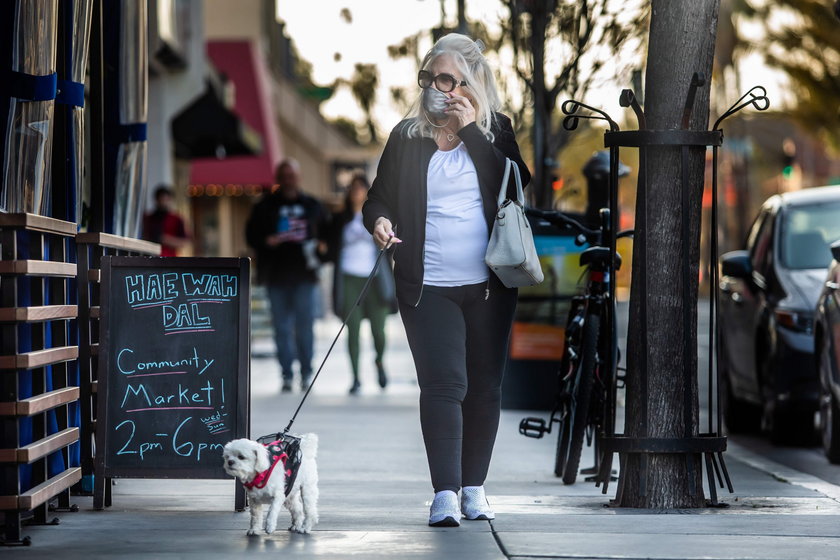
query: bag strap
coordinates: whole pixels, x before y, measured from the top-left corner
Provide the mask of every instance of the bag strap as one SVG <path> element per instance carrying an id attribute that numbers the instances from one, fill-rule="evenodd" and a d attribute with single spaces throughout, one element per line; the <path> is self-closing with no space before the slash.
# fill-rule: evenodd
<path id="1" fill-rule="evenodd" d="M 516 200 L 520 206 L 524 206 L 524 195 L 520 172 L 518 166 L 510 158 L 506 158 L 505 169 L 502 180 L 498 200 L 498 206 L 500 206 L 508 199 L 507 194 L 508 187 L 511 171 L 512 168 L 516 187 Z"/>
<path id="2" fill-rule="evenodd" d="M 510 163 L 513 170 L 517 193 L 517 201 L 519 205 L 524 207 L 525 202 L 524 197 L 524 192 L 520 172 L 518 165 L 511 160 L 507 159 Z"/>

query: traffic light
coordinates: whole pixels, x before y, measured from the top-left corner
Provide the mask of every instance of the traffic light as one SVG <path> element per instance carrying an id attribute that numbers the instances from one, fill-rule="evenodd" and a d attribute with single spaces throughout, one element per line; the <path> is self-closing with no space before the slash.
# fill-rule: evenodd
<path id="1" fill-rule="evenodd" d="M 782 163 L 782 175 L 786 180 L 792 177 L 794 170 L 794 165 L 796 157 L 796 146 L 794 142 L 791 138 L 785 138 L 782 147 L 783 152 Z"/>
<path id="2" fill-rule="evenodd" d="M 784 178 L 788 179 L 792 176 L 793 172 L 793 165 L 795 160 L 794 156 L 784 155 L 782 174 Z"/>

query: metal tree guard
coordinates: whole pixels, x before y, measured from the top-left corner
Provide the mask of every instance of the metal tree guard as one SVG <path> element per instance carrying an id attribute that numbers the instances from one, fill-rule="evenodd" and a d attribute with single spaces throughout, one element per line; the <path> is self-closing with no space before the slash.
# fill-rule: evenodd
<path id="1" fill-rule="evenodd" d="M 601 451 L 596 460 L 598 471 L 595 479 L 605 495 L 610 481 L 613 453 L 619 453 L 621 463 L 625 464 L 624 456 L 634 454 L 640 457 L 640 490 L 646 495 L 648 472 L 648 455 L 654 453 L 685 454 L 688 473 L 693 473 L 695 459 L 699 454 L 704 460 L 710 495 L 710 505 L 718 505 L 715 476 L 719 485 L 733 492 L 732 484 L 723 458 L 727 438 L 723 435 L 718 360 L 719 331 L 717 318 L 718 302 L 717 286 L 718 282 L 718 198 L 717 175 L 718 151 L 723 141 L 722 121 L 749 105 L 762 112 L 770 106 L 763 86 L 754 86 L 716 120 L 711 131 L 688 130 L 697 89 L 705 80 L 702 74 L 694 73 L 684 107 L 680 130 L 647 130 L 644 112 L 631 89 L 622 90 L 619 101 L 622 107 L 630 107 L 637 118 L 639 129 L 635 131 L 620 131 L 616 122 L 603 111 L 571 99 L 563 103 L 564 128 L 574 131 L 580 119 L 605 120 L 610 128 L 604 135 L 604 142 L 610 153 L 609 201 L 611 216 L 610 247 L 614 254 L 616 249 L 619 147 L 634 147 L 639 149 L 639 184 L 642 192 L 637 206 L 643 224 L 647 225 L 647 148 L 652 147 L 675 146 L 681 149 L 681 194 L 683 314 L 683 333 L 690 332 L 691 315 L 690 302 L 690 242 L 688 164 L 689 147 L 712 147 L 713 152 L 711 193 L 712 205 L 710 220 L 711 237 L 709 262 L 712 293 L 709 303 L 708 397 L 709 403 L 707 432 L 692 436 L 692 400 L 688 380 L 683 384 L 684 400 L 684 435 L 678 438 L 650 437 L 646 415 L 642 415 L 641 437 L 629 437 L 615 433 L 615 400 L 617 388 L 617 352 L 613 344 L 609 358 L 613 385 L 610 396 L 613 415 L 606 422 L 596 441 Z M 640 357 L 640 386 L 643 409 L 648 410 L 647 353 L 648 349 L 646 296 L 648 292 L 646 267 L 641 267 L 639 277 L 642 301 L 640 312 L 642 350 Z M 683 356 L 688 356 L 697 339 L 684 336 Z M 614 282 L 609 293 L 610 309 L 615 309 Z M 694 485 L 694 477 L 690 476 L 690 493 L 703 492 Z M 614 332 L 615 317 L 609 316 L 609 332 Z M 643 263 L 647 263 L 646 243 L 640 256 Z M 610 262 L 610 276 L 615 277 L 615 262 Z M 578 114 L 581 109 L 587 109 L 592 114 Z M 692 374 L 684 367 L 684 376 Z"/>

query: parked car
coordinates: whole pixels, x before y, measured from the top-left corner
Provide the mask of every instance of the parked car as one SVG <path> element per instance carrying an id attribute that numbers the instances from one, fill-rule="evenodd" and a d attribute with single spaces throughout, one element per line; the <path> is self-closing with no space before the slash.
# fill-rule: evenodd
<path id="1" fill-rule="evenodd" d="M 820 388 L 814 357 L 814 314 L 826 271 L 832 256 L 828 244 L 840 237 L 840 187 L 818 187 L 773 196 L 764 203 L 750 229 L 745 249 L 724 254 L 721 259 L 720 301 L 719 316 L 721 337 L 719 355 L 724 420 L 730 432 L 749 431 L 760 427 L 767 431 L 774 443 L 812 443 L 815 436 L 814 415 L 818 408 Z"/>
<path id="2" fill-rule="evenodd" d="M 840 464 L 840 241 L 835 241 L 830 247 L 833 258 L 818 301 L 815 323 L 815 353 L 821 390 L 819 424 L 824 452 L 831 463 Z"/>

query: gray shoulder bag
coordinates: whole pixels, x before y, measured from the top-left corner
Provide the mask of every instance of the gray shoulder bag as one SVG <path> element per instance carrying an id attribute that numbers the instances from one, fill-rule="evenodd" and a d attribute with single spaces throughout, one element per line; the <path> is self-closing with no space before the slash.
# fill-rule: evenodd
<path id="1" fill-rule="evenodd" d="M 532 230 L 524 212 L 524 196 L 520 173 L 517 165 L 507 158 L 498 200 L 498 207 L 485 257 L 486 264 L 498 277 L 506 287 L 510 288 L 536 285 L 543 281 L 544 276 L 535 247 Z M 506 193 L 512 168 L 516 186 L 516 200 L 508 199 Z"/>

